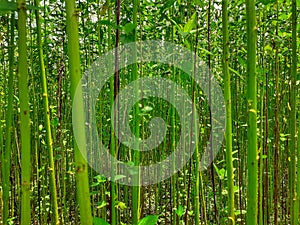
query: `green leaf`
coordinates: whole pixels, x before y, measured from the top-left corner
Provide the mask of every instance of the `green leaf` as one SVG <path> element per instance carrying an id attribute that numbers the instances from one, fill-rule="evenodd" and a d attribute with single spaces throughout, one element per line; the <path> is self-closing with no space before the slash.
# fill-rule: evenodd
<path id="1" fill-rule="evenodd" d="M 240 79 L 244 80 L 244 77 L 237 71 L 230 67 L 229 66 L 229 71 L 230 71 L 237 75 L 237 77 L 238 75 Z"/>
<path id="2" fill-rule="evenodd" d="M 239 187 L 238 186 L 234 186 L 234 193 L 238 192 L 239 191 Z"/>
<path id="3" fill-rule="evenodd" d="M 93 220 L 93 224 L 96 225 L 111 225 L 108 223 L 104 220 L 100 218 L 96 217 L 94 217 Z"/>
<path id="4" fill-rule="evenodd" d="M 17 6 L 16 2 L 14 2 L 2 1 L 0 5 L 0 12 L 6 12 L 15 11 L 17 10 Z"/>
<path id="5" fill-rule="evenodd" d="M 235 211 L 235 215 L 246 214 L 246 210 L 242 210 L 236 209 Z"/>
<path id="6" fill-rule="evenodd" d="M 200 0 L 194 0 L 194 3 L 199 6 L 202 7 L 204 4 L 204 2 Z"/>
<path id="7" fill-rule="evenodd" d="M 62 159 L 62 155 L 58 154 L 55 156 L 55 160 L 61 160 Z"/>
<path id="8" fill-rule="evenodd" d="M 170 22 L 180 31 L 182 30 L 182 27 L 179 25 L 178 24 L 175 20 L 169 17 L 167 17 Z"/>
<path id="9" fill-rule="evenodd" d="M 177 209 L 176 208 L 175 212 L 178 216 L 180 218 L 185 214 L 185 210 L 184 210 L 183 206 L 179 205 Z"/>
<path id="10" fill-rule="evenodd" d="M 106 181 L 106 178 L 105 177 L 101 175 L 98 175 L 93 178 L 96 179 L 98 183 L 102 183 Z"/>
<path id="11" fill-rule="evenodd" d="M 286 141 L 289 135 L 289 134 L 280 133 L 280 140 L 282 141 Z"/>
<path id="12" fill-rule="evenodd" d="M 112 23 L 108 20 L 102 20 L 98 21 L 98 24 L 101 25 L 105 25 L 110 26 L 115 29 L 122 29 L 122 27 L 120 26 L 115 25 L 117 24 Z"/>
<path id="13" fill-rule="evenodd" d="M 144 112 L 148 112 L 153 110 L 153 108 L 149 106 L 145 106 L 142 110 Z"/>
<path id="14" fill-rule="evenodd" d="M 239 64 L 240 64 L 244 67 L 246 67 L 246 63 L 244 59 L 242 57 L 238 56 L 238 60 Z"/>
<path id="15" fill-rule="evenodd" d="M 121 34 L 120 38 L 120 42 L 123 44 L 129 43 L 134 41 L 134 35 L 132 34 Z"/>
<path id="16" fill-rule="evenodd" d="M 2 1 L 0 5 L 0 13 L 4 13 L 13 11 L 17 11 L 18 7 L 16 2 L 6 1 Z M 40 8 L 36 6 L 26 4 L 26 9 L 31 10 L 40 10 Z"/>
<path id="17" fill-rule="evenodd" d="M 99 194 L 99 192 L 97 191 L 91 191 L 90 194 L 91 196 Z"/>
<path id="18" fill-rule="evenodd" d="M 122 175 L 118 174 L 120 175 L 115 175 L 114 180 L 115 181 L 119 180 L 126 177 L 125 175 Z"/>
<path id="19" fill-rule="evenodd" d="M 117 209 L 124 210 L 127 208 L 127 207 L 125 203 L 120 201 L 121 202 L 117 202 L 119 203 L 115 206 Z"/>
<path id="20" fill-rule="evenodd" d="M 222 195 L 228 195 L 228 193 L 227 189 L 223 189 L 222 191 Z"/>
<path id="21" fill-rule="evenodd" d="M 204 48 L 199 47 L 199 51 L 200 50 L 207 54 L 208 55 L 213 55 L 213 53 L 209 51 Z"/>
<path id="22" fill-rule="evenodd" d="M 57 127 L 59 123 L 59 119 L 56 117 L 54 117 L 51 121 L 51 125 L 55 127 Z"/>
<path id="23" fill-rule="evenodd" d="M 188 21 L 185 25 L 183 31 L 184 33 L 188 33 L 193 29 L 196 27 L 197 20 L 196 16 L 197 16 L 196 12 L 195 12 Z"/>
<path id="24" fill-rule="evenodd" d="M 132 23 L 126 23 L 123 27 L 123 29 L 127 35 L 131 33 L 132 33 L 132 32 L 136 27 L 136 25 Z"/>
<path id="25" fill-rule="evenodd" d="M 26 8 L 29 10 L 40 10 L 40 8 L 36 6 L 30 5 L 26 5 Z"/>
<path id="26" fill-rule="evenodd" d="M 139 221 L 138 225 L 153 225 L 157 224 L 157 223 L 159 216 L 160 215 L 149 215 L 145 217 Z"/>
<path id="27" fill-rule="evenodd" d="M 100 20 L 97 22 L 101 25 L 105 25 L 112 26 L 114 25 L 108 20 Z"/>
<path id="28" fill-rule="evenodd" d="M 172 6 L 173 6 L 176 1 L 177 0 L 168 0 L 163 6 L 160 11 L 160 14 L 164 12 L 166 10 Z"/>
<path id="29" fill-rule="evenodd" d="M 221 181 L 222 180 L 225 178 L 225 172 L 226 172 L 224 168 L 218 169 L 218 168 L 214 163 L 213 165 Z"/>
<path id="30" fill-rule="evenodd" d="M 259 2 L 265 5 L 271 4 L 275 2 L 277 0 L 260 0 Z"/>
<path id="31" fill-rule="evenodd" d="M 100 209 L 106 206 L 107 205 L 106 201 L 101 201 L 103 202 L 99 202 L 97 205 L 97 209 Z"/>
<path id="32" fill-rule="evenodd" d="M 129 168 L 128 169 L 129 174 L 133 176 L 137 174 L 138 174 L 138 170 L 140 170 L 136 167 L 135 166 L 134 162 L 130 161 L 125 164 L 127 164 Z"/>

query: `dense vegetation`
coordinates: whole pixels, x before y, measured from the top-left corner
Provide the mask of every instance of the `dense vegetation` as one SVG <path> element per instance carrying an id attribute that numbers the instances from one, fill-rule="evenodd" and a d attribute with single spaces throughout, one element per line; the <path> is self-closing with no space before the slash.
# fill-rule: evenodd
<path id="1" fill-rule="evenodd" d="M 66 0 L 22 0 L 12 1 L 0 0 L 0 78 L 0 102 L 1 106 L 0 123 L 0 224 L 101 224 L 148 224 L 248 224 L 293 224 L 299 224 L 300 179 L 299 96 L 299 30 L 297 0 L 233 0 L 167 0 L 163 1 L 147 0 L 105 0 Z M 162 98 L 154 97 L 144 98 L 128 110 L 131 118 L 129 122 L 133 134 L 141 139 L 145 139 L 151 135 L 150 122 L 155 117 L 161 117 L 167 125 L 166 134 L 161 144 L 153 150 L 141 152 L 133 150 L 118 140 L 116 132 L 112 127 L 111 107 L 118 93 L 131 82 L 143 77 L 164 77 L 177 83 L 190 95 L 199 116 L 199 133 L 194 130 L 186 132 L 199 136 L 194 153 L 187 164 L 170 178 L 148 186 L 124 186 L 117 181 L 125 178 L 122 174 L 114 174 L 108 179 L 88 165 L 74 137 L 72 125 L 72 104 L 77 86 L 83 74 L 99 56 L 115 48 L 114 76 L 105 84 L 98 97 L 96 105 L 97 129 L 102 142 L 117 159 L 131 165 L 149 165 L 163 160 L 176 148 L 183 125 L 176 108 Z M 218 154 L 209 167 L 199 171 L 201 157 L 210 142 L 210 131 L 213 121 L 208 98 L 194 80 L 179 68 L 154 62 L 135 63 L 118 71 L 119 56 L 122 52 L 122 45 L 132 42 L 151 39 L 164 40 L 179 45 L 198 55 L 210 69 L 209 76 L 214 76 L 220 85 L 224 94 L 226 113 L 226 128 L 224 141 Z M 194 114 L 194 110 L 189 112 L 183 103 L 182 107 L 187 115 Z M 139 182 L 140 176 L 133 173 L 133 182 Z M 76 121 L 82 122 L 82 130 L 86 129 L 79 116 Z M 80 100 L 77 105 L 84 105 Z"/>

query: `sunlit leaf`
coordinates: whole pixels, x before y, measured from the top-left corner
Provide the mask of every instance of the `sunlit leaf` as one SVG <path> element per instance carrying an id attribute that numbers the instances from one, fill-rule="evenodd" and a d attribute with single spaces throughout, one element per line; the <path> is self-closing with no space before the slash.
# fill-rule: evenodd
<path id="1" fill-rule="evenodd" d="M 180 218 L 185 214 L 185 210 L 184 210 L 183 206 L 179 205 L 177 209 L 176 208 L 175 212 L 178 216 Z"/>
<path id="2" fill-rule="evenodd" d="M 96 217 L 94 217 L 93 220 L 93 224 L 96 225 L 111 225 L 108 223 L 104 220 L 100 218 Z"/>
<path id="3" fill-rule="evenodd" d="M 196 27 L 197 20 L 197 16 L 196 12 L 195 12 L 188 21 L 185 25 L 183 31 L 183 32 L 188 33 L 193 29 Z"/>
<path id="4" fill-rule="evenodd" d="M 157 224 L 157 223 L 159 216 L 157 215 L 149 215 L 145 217 L 139 221 L 138 225 L 153 225 Z"/>
<path id="5" fill-rule="evenodd" d="M 106 201 L 101 201 L 103 202 L 99 202 L 97 206 L 97 209 L 100 209 L 106 206 L 107 205 Z"/>

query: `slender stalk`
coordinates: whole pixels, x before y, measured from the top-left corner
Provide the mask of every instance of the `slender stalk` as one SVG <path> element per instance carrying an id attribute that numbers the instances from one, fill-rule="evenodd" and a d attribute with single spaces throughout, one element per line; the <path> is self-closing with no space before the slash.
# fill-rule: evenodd
<path id="1" fill-rule="evenodd" d="M 292 109 L 291 114 L 291 144 L 292 142 L 291 150 L 296 158 L 296 147 L 295 149 L 296 143 L 296 108 L 297 104 L 296 97 L 296 93 L 297 65 L 298 61 L 297 60 L 297 7 L 297 1 L 293 0 L 292 3 L 292 54 L 291 77 L 292 80 L 291 85 L 291 99 L 292 97 L 291 105 Z M 293 204 L 294 210 L 292 214 L 293 216 L 291 223 L 295 225 L 299 223 L 299 218 L 300 184 L 300 137 L 299 133 L 300 129 L 300 124 L 299 122 L 298 132 L 298 136 L 297 169 L 297 179 L 296 189 L 294 184 L 291 190 L 293 197 Z M 295 176 L 296 170 L 295 165 L 293 165 L 293 172 L 292 176 Z M 299 112 L 298 110 L 298 115 L 300 115 Z M 290 156 L 293 157 L 293 155 Z M 295 167 L 295 172 L 294 170 Z"/>
<path id="2" fill-rule="evenodd" d="M 30 158 L 31 148 L 31 137 L 30 118 L 29 101 L 28 78 L 27 46 L 26 43 L 27 40 L 26 35 L 27 35 L 26 28 L 26 4 L 25 0 L 17 0 L 18 8 L 18 29 L 19 35 L 18 39 L 19 59 L 18 67 L 19 89 L 20 111 L 20 115 L 21 147 L 21 165 L 22 163 L 21 172 L 21 225 L 26 225 L 31 224 L 30 188 L 31 162 Z"/>
<path id="3" fill-rule="evenodd" d="M 274 137 L 274 158 L 273 165 L 274 173 L 273 184 L 274 188 L 273 199 L 273 203 L 274 209 L 273 207 L 274 215 L 274 220 L 273 224 L 276 225 L 278 224 L 278 193 L 279 174 L 278 176 L 279 170 L 279 156 L 280 134 L 280 127 L 279 123 L 280 109 L 280 97 L 279 76 L 279 68 L 278 49 L 278 45 L 276 42 L 275 51 L 275 78 L 274 82 L 275 86 L 275 113 L 274 111 L 275 116 Z M 278 0 L 276 2 L 276 17 L 278 21 Z M 275 35 L 278 37 L 278 23 L 276 23 Z"/>
<path id="4" fill-rule="evenodd" d="M 119 73 L 118 69 L 119 57 L 119 42 L 120 32 L 118 28 L 116 31 L 116 36 L 115 57 L 115 64 L 114 79 L 112 79 L 110 84 L 111 86 L 111 102 L 113 102 L 119 91 Z M 114 181 L 114 169 L 111 176 L 112 180 L 110 184 L 110 195 L 111 193 L 110 202 L 110 211 L 111 209 L 110 221 L 111 225 L 115 225 L 116 223 L 116 205 L 115 201 L 117 196 L 116 195 L 116 189 Z M 117 151 L 118 145 L 117 141 L 115 137 L 116 135 L 113 128 L 111 128 L 111 133 L 110 152 L 112 156 L 115 156 Z M 120 22 L 120 2 L 116 0 L 116 25 L 119 26 Z M 118 119 L 118 106 L 116 106 L 117 108 L 115 108 L 114 113 L 114 128 L 116 125 L 116 120 Z M 110 49 L 111 45 L 111 41 L 110 39 L 111 33 L 111 29 L 109 26 L 108 31 L 108 46 Z M 108 19 L 110 22 L 111 13 L 109 8 L 108 11 Z M 113 160 L 112 161 L 112 168 L 116 167 L 115 166 Z M 110 0 L 108 0 L 106 4 L 110 5 Z M 113 60 L 112 58 L 109 62 Z"/>
<path id="5" fill-rule="evenodd" d="M 213 199 L 213 206 L 214 210 L 213 214 L 213 218 L 215 222 L 215 223 L 219 223 L 218 210 L 217 200 L 216 193 L 216 188 L 215 175 L 214 168 L 211 164 L 210 169 L 211 181 L 212 185 Z M 211 8 L 212 0 L 209 0 L 208 3 L 208 10 L 207 14 L 208 19 L 207 26 L 207 36 L 208 50 L 210 53 L 211 49 Z M 208 58 L 209 78 L 209 102 L 211 98 L 211 75 L 212 77 L 211 68 L 211 56 L 212 55 L 208 54 Z M 210 112 L 210 122 L 208 123 L 212 124 L 212 119 L 211 110 Z M 210 148 L 212 152 L 212 143 L 210 143 Z M 211 156 L 209 157 L 212 157 L 212 153 L 211 151 Z M 208 103 L 211 105 L 211 102 Z"/>
<path id="6" fill-rule="evenodd" d="M 199 142 L 198 142 L 194 144 L 196 145 L 195 150 L 194 156 L 195 162 L 195 188 L 194 186 L 195 191 L 194 195 L 195 195 L 194 199 L 195 217 L 195 224 L 200 224 L 200 214 L 199 216 L 200 210 L 200 199 L 199 201 L 200 195 L 200 179 L 201 171 L 199 171 L 200 163 L 200 159 L 199 161 L 200 155 L 199 146 Z M 195 60 L 197 60 L 196 53 L 197 55 L 197 50 L 199 37 L 198 26 L 198 22 L 197 25 L 197 29 L 195 41 L 194 58 L 194 77 L 196 76 L 197 70 L 197 64 L 200 63 Z M 193 123 L 191 127 L 192 129 L 195 128 L 193 131 L 195 134 L 194 134 L 198 139 L 199 135 L 197 132 L 197 127 L 198 125 L 196 119 L 196 114 L 193 109 L 192 114 L 193 112 Z M 192 89 L 192 102 L 195 103 L 195 96 L 196 94 L 195 89 L 195 85 L 193 82 Z M 198 18 L 198 11 L 197 14 L 196 18 Z"/>
<path id="7" fill-rule="evenodd" d="M 2 187 L 0 187 L 0 221 L 2 222 L 3 220 L 3 198 L 2 193 L 3 195 L 2 191 Z M 1 131 L 0 136 L 1 140 L 0 138 L 0 144 L 3 144 L 3 135 L 2 126 L 0 126 L 0 133 Z M 2 150 L 1 146 L 0 149 L 1 150 Z M 4 223 L 0 223 L 2 224 Z"/>
<path id="8" fill-rule="evenodd" d="M 264 76 L 263 80 L 261 82 L 261 95 L 260 99 L 261 103 L 260 111 L 261 109 L 260 116 L 261 120 L 260 129 L 260 133 L 261 135 L 260 142 L 259 163 L 259 194 L 260 192 L 259 199 L 259 225 L 263 225 L 266 212 L 264 212 L 264 207 L 267 203 L 264 201 L 265 195 L 265 186 L 264 188 L 266 178 L 263 175 L 265 169 L 265 165 L 264 162 L 266 162 L 263 157 L 265 149 L 265 138 L 265 131 L 266 123 L 264 119 L 263 119 L 265 115 L 265 95 L 267 83 L 266 82 L 266 76 Z M 264 48 L 265 44 L 264 31 L 265 26 L 262 26 L 262 31 L 260 36 L 261 40 L 260 48 L 261 48 L 261 56 L 262 73 L 265 75 L 265 55 Z M 265 18 L 264 17 L 264 10 L 262 10 L 262 14 L 260 18 L 261 19 Z"/>
<path id="9" fill-rule="evenodd" d="M 174 208 L 176 205 L 176 192 L 177 194 L 176 187 L 176 180 L 177 178 L 175 173 L 171 178 L 171 185 L 170 194 L 172 198 L 171 199 L 171 210 L 172 208 L 171 215 L 171 222 L 172 224 L 176 224 L 177 218 L 175 211 L 174 213 Z M 175 128 L 176 124 L 176 118 L 175 109 L 171 107 L 170 112 L 171 117 L 170 120 L 171 127 L 170 142 L 171 148 L 172 150 L 176 148 L 176 132 Z M 171 37 L 171 41 L 173 44 L 174 40 L 174 37 L 175 29 L 173 25 L 170 29 Z M 176 76 L 176 70 L 173 66 L 171 75 L 174 79 Z M 175 161 L 177 160 L 173 160 L 172 163 L 172 169 L 174 173 L 175 171 Z M 175 93 L 175 89 L 171 89 L 171 93 Z M 173 8 L 171 8 L 170 11 L 171 15 L 173 12 Z M 171 95 L 171 98 L 174 99 L 174 95 Z M 172 60 L 174 60 L 174 57 L 172 57 Z M 197 197 L 195 200 L 197 201 Z"/>
<path id="10" fill-rule="evenodd" d="M 137 225 L 140 218 L 140 192 L 141 190 L 139 186 L 133 186 L 132 189 L 132 221 L 133 225 Z M 136 106 L 134 110 L 135 126 L 135 133 L 138 137 L 140 133 L 140 121 L 138 118 L 140 113 L 139 112 L 139 107 L 137 103 Z M 133 3 L 133 23 L 137 28 L 137 13 L 139 2 L 139 0 L 134 0 Z M 136 63 L 132 64 L 132 79 L 137 81 L 138 77 L 138 67 Z M 136 166 L 139 165 L 140 159 L 140 155 L 139 151 L 135 151 L 133 157 L 134 162 Z M 138 173 L 134 175 L 135 182 L 139 183 L 139 179 L 140 174 Z M 137 52 L 136 54 L 137 49 L 134 49 L 134 53 L 133 58 L 134 62 L 135 62 L 137 57 Z M 134 41 L 138 40 L 137 39 L 137 32 L 135 28 L 134 30 Z M 138 88 L 135 93 L 138 93 Z"/>
<path id="11" fill-rule="evenodd" d="M 228 0 L 222 0 L 222 21 L 223 43 L 223 55 L 222 59 L 223 63 L 224 87 L 224 91 L 226 107 L 226 138 L 225 136 L 226 144 L 226 165 L 228 182 L 227 187 L 228 185 L 228 212 L 229 224 L 235 224 L 234 200 L 234 177 L 233 170 L 232 147 L 232 113 L 231 92 L 230 75 L 228 67 L 229 67 L 229 48 L 228 25 Z"/>
<path id="12" fill-rule="evenodd" d="M 74 140 L 74 149 L 76 169 L 76 184 L 77 200 L 79 205 L 80 213 L 80 221 L 82 225 L 92 225 L 92 219 L 90 199 L 89 189 L 88 170 L 87 172 L 88 167 L 86 162 L 83 156 L 86 154 L 86 149 L 81 149 L 81 152 L 79 149 L 76 141 L 83 143 L 86 141 L 85 134 L 84 129 L 85 131 L 84 121 L 83 104 L 82 99 L 76 103 L 77 111 L 77 118 L 72 118 L 77 121 L 78 121 L 79 127 L 77 128 L 83 131 L 79 139 L 81 140 Z M 75 5 L 75 0 L 69 0 L 65 2 L 66 6 L 66 10 L 67 16 L 66 20 L 67 24 L 68 54 L 69 58 L 69 67 L 71 82 L 71 96 L 73 100 L 77 86 L 80 82 L 81 76 L 79 43 L 78 30 L 78 21 L 77 23 L 78 12 Z"/>
<path id="13" fill-rule="evenodd" d="M 268 165 L 269 165 L 270 154 L 268 141 L 269 131 L 269 107 L 268 109 L 269 101 L 269 88 L 268 84 L 269 80 L 269 73 L 265 72 L 264 75 L 265 75 L 265 79 L 264 81 L 266 85 L 265 86 L 266 90 L 265 91 L 264 111 L 265 117 L 264 121 L 265 125 L 264 130 L 264 137 L 263 150 L 263 154 L 267 156 L 265 160 L 264 168 L 264 172 L 265 174 L 269 174 L 269 169 Z M 264 183 L 263 181 L 264 187 L 264 198 L 263 205 L 264 209 L 268 209 L 264 211 L 264 221 L 262 221 L 266 224 L 269 224 L 269 197 L 269 176 L 264 176 Z M 266 68 L 266 72 L 268 70 L 268 68 Z"/>
<path id="14" fill-rule="evenodd" d="M 291 224 L 299 224 L 299 214 L 300 196 L 300 168 L 299 163 L 298 161 L 297 169 L 297 186 L 296 184 L 297 189 L 297 193 L 295 194 L 296 196 L 296 200 L 294 208 L 294 222 Z M 299 161 L 300 158 L 300 139 L 299 137 L 300 123 L 298 125 L 298 142 L 297 157 Z M 298 119 L 300 115 L 300 114 L 298 111 Z"/>
<path id="15" fill-rule="evenodd" d="M 3 193 L 3 189 L 1 185 L 0 187 L 0 224 L 5 224 L 1 222 L 5 221 L 4 220 L 4 213 L 3 200 L 4 196 Z M 4 155 L 5 153 L 3 149 L 4 149 L 3 144 L 3 134 L 2 123 L 0 123 L 0 152 L 2 153 L 1 157 L 1 161 L 4 162 Z M 4 186 L 5 178 L 3 176 L 7 175 L 2 173 L 2 182 Z M 9 208 L 10 207 L 6 206 L 7 214 L 9 214 Z M 4 167 L 5 166 L 2 166 L 2 172 Z M 3 98 L 0 98 L 0 102 L 2 99 Z M 9 197 L 8 199 L 8 204 L 9 202 Z M 8 217 L 8 216 L 9 215 L 5 216 Z M 1 114 L 0 115 L 2 118 Z M 6 220 L 7 222 L 7 217 Z"/>
<path id="16" fill-rule="evenodd" d="M 258 175 L 257 145 L 257 100 L 256 98 L 257 94 L 256 67 L 256 46 L 257 34 L 256 19 L 255 0 L 247 0 L 246 3 L 247 32 L 247 92 L 248 114 L 247 128 L 248 144 L 247 163 L 248 177 L 247 200 L 247 225 L 257 225 L 257 203 L 258 181 L 257 183 Z"/>
<path id="17" fill-rule="evenodd" d="M 53 217 L 54 221 L 54 224 L 60 224 L 59 219 L 58 210 L 57 197 L 57 193 L 54 162 L 53 151 L 53 144 L 51 128 L 50 117 L 49 103 L 48 99 L 47 80 L 45 72 L 44 58 L 43 49 L 42 37 L 41 30 L 40 15 L 38 10 L 35 10 L 36 21 L 37 29 L 37 40 L 39 51 L 39 59 L 41 74 L 42 86 L 43 94 L 42 94 L 44 106 L 45 127 L 46 129 L 46 139 L 49 161 L 50 183 L 50 188 L 52 204 L 52 211 L 54 215 Z M 39 0 L 35 0 L 35 6 L 39 7 Z"/>
<path id="18" fill-rule="evenodd" d="M 119 91 L 119 84 L 120 80 L 119 73 L 119 53 L 120 31 L 117 27 L 116 33 L 115 52 L 115 65 L 114 78 L 111 82 L 111 102 L 114 102 L 115 98 L 116 98 Z M 111 194 L 111 203 L 110 201 L 111 216 L 110 220 L 112 225 L 116 224 L 117 215 L 115 201 L 117 197 L 116 190 L 116 186 L 114 182 L 114 170 L 113 170 L 111 175 L 112 179 L 110 190 Z M 110 149 L 111 155 L 115 156 L 116 155 L 118 151 L 118 147 L 119 147 L 117 138 L 115 138 L 116 135 L 112 127 L 111 129 L 111 140 Z M 116 25 L 119 26 L 120 24 L 120 0 L 116 0 Z M 119 106 L 115 104 L 114 113 L 114 127 L 116 127 L 116 121 L 117 121 L 119 117 L 118 110 Z M 112 159 L 112 168 L 116 167 L 115 166 Z M 110 31 L 109 29 L 109 33 L 110 35 Z"/>
<path id="19" fill-rule="evenodd" d="M 5 136 L 5 146 L 3 154 L 3 165 L 2 169 L 3 181 L 3 224 L 7 224 L 7 220 L 9 216 L 9 208 L 10 206 L 9 201 L 10 179 L 9 181 L 11 166 L 11 138 L 12 132 L 13 102 L 13 88 L 14 84 L 13 80 L 14 72 L 13 66 L 14 62 L 14 40 L 15 18 L 15 13 L 12 13 L 11 16 L 10 29 L 10 33 L 9 58 L 9 76 L 8 80 L 7 105 L 6 117 Z"/>

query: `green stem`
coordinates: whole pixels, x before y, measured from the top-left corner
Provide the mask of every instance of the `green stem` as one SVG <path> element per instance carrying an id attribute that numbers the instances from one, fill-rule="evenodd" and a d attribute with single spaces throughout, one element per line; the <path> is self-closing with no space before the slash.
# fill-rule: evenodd
<path id="1" fill-rule="evenodd" d="M 132 189 L 132 221 L 133 225 L 137 225 L 140 217 L 140 187 L 138 186 L 133 186 Z M 140 131 L 140 121 L 138 118 L 140 113 L 139 112 L 139 107 L 137 103 L 136 106 L 134 110 L 135 126 L 134 125 L 135 133 L 138 138 Z M 139 0 L 134 0 L 133 3 L 133 23 L 137 28 L 137 13 L 139 2 Z M 136 62 L 132 66 L 132 79 L 137 81 L 138 77 L 138 68 Z M 135 151 L 133 156 L 134 158 L 134 163 L 137 167 L 138 166 L 140 161 L 140 155 L 139 151 Z M 140 174 L 138 173 L 134 175 L 135 182 L 139 183 L 139 178 Z M 135 62 L 138 54 L 136 53 L 137 49 L 134 49 L 133 61 Z M 134 33 L 134 41 L 138 40 L 137 39 L 137 32 L 135 28 Z M 135 93 L 138 93 L 138 88 Z"/>
<path id="2" fill-rule="evenodd" d="M 247 85 L 248 121 L 247 128 L 248 144 L 247 163 L 248 177 L 247 200 L 247 225 L 257 225 L 257 203 L 258 181 L 257 183 L 258 175 L 257 145 L 257 102 L 256 95 L 257 97 L 256 64 L 256 46 L 257 34 L 256 19 L 255 0 L 247 0 L 246 3 L 247 32 Z"/>
<path id="3" fill-rule="evenodd" d="M 291 85 L 291 105 L 292 109 L 291 114 L 291 149 L 292 153 L 291 158 L 294 158 L 295 162 L 296 152 L 296 108 L 297 104 L 296 99 L 296 94 L 297 86 L 296 88 L 297 70 L 297 1 L 293 0 L 292 3 L 292 54 L 291 77 L 292 80 Z M 295 187 L 294 182 L 292 182 L 293 185 L 291 190 L 293 201 L 293 206 L 294 210 L 292 213 L 293 218 L 292 219 L 291 224 L 297 225 L 299 220 L 299 216 L 300 186 L 300 140 L 299 135 L 300 127 L 298 129 L 298 146 L 297 159 L 298 157 L 297 164 L 297 181 L 296 190 Z M 292 176 L 296 177 L 295 172 L 296 174 L 296 165 L 294 164 L 292 169 L 293 173 Z M 300 122 L 299 125 L 300 126 Z"/>
<path id="4" fill-rule="evenodd" d="M 114 79 L 112 79 L 110 84 L 111 86 L 111 102 L 114 102 L 115 96 L 117 95 L 118 91 L 118 85 L 119 75 L 117 67 L 118 67 L 118 56 L 119 34 L 119 30 L 117 29 L 116 39 L 115 64 L 115 70 Z M 116 205 L 115 201 L 117 196 L 116 195 L 116 189 L 114 181 L 114 170 L 112 170 L 110 189 L 111 198 L 110 207 L 111 212 L 110 221 L 111 225 L 116 225 L 117 222 Z M 113 128 L 111 128 L 111 137 L 110 148 L 110 152 L 112 156 L 115 156 L 117 151 L 118 145 L 117 141 L 115 137 L 115 133 Z M 108 30 L 108 47 L 110 50 L 111 46 L 111 28 L 109 25 Z M 118 2 L 116 2 L 116 15 L 117 27 L 119 24 L 119 19 L 120 15 L 118 6 Z M 112 20 L 111 19 L 111 11 L 109 7 L 108 12 L 108 21 Z M 115 109 L 114 114 L 114 125 L 117 118 L 117 112 Z M 111 162 L 112 164 L 112 168 L 116 168 L 115 167 L 113 159 Z M 108 0 L 106 3 L 110 6 L 111 2 Z M 112 58 L 109 62 L 113 62 Z"/>
<path id="5" fill-rule="evenodd" d="M 15 19 L 15 15 L 13 12 L 11 15 L 10 31 L 10 35 L 9 56 L 9 69 L 8 88 L 7 97 L 8 95 L 7 106 L 6 118 L 5 135 L 6 139 L 5 140 L 5 149 L 3 153 L 3 165 L 2 169 L 3 179 L 3 224 L 7 224 L 7 220 L 9 216 L 9 208 L 10 206 L 9 201 L 10 179 L 9 181 L 11 166 L 11 140 L 12 130 L 13 102 L 13 86 L 14 84 L 13 79 L 14 74 L 13 70 L 14 58 L 14 39 Z"/>
<path id="6" fill-rule="evenodd" d="M 37 39 L 39 51 L 39 59 L 41 74 L 42 86 L 43 94 L 42 94 L 44 106 L 45 127 L 46 129 L 46 139 L 49 161 L 50 183 L 50 188 L 52 204 L 52 208 L 54 216 L 54 224 L 60 224 L 59 219 L 58 210 L 57 197 L 57 193 L 54 162 L 53 151 L 53 143 L 51 130 L 50 115 L 48 96 L 47 85 L 47 80 L 45 72 L 44 58 L 42 42 L 41 27 L 40 19 L 40 15 L 38 10 L 35 10 L 36 21 L 37 27 Z M 39 5 L 39 0 L 35 0 L 35 6 L 38 7 Z"/>
<path id="7" fill-rule="evenodd" d="M 78 122 L 78 129 L 82 130 L 81 136 L 76 140 L 74 140 L 74 150 L 76 169 L 76 184 L 77 200 L 79 205 L 80 213 L 80 220 L 82 225 L 92 225 L 92 219 L 90 199 L 89 189 L 88 168 L 86 160 L 83 158 L 86 153 L 86 149 L 81 149 L 81 152 L 76 142 L 80 142 L 83 146 L 87 146 L 81 143 L 86 143 L 85 132 L 83 105 L 83 101 L 81 98 L 76 104 L 77 118 L 72 118 Z M 77 86 L 80 82 L 81 76 L 80 53 L 79 48 L 78 25 L 78 12 L 75 5 L 75 0 L 69 0 L 65 2 L 66 6 L 66 11 L 67 15 L 66 22 L 68 45 L 69 67 L 71 82 L 71 93 L 72 99 L 74 102 L 74 97 Z M 81 87 L 80 85 L 77 87 Z"/>
<path id="8" fill-rule="evenodd" d="M 19 35 L 18 39 L 19 57 L 18 69 L 19 87 L 20 113 L 21 147 L 21 208 L 21 225 L 26 225 L 31 224 L 30 186 L 31 164 L 30 156 L 31 150 L 31 139 L 30 118 L 29 101 L 28 78 L 27 46 L 26 43 L 27 40 L 26 35 L 26 17 L 27 19 L 26 10 L 26 4 L 25 0 L 18 0 L 18 29 Z"/>
<path id="9" fill-rule="evenodd" d="M 222 21 L 223 43 L 223 55 L 222 59 L 223 63 L 224 85 L 224 91 L 226 106 L 226 138 L 225 136 L 226 144 L 226 165 L 228 181 L 228 212 L 229 224 L 235 224 L 234 199 L 234 176 L 233 169 L 232 146 L 232 113 L 231 92 L 229 67 L 228 63 L 229 59 L 229 48 L 228 25 L 228 0 L 222 0 Z"/>

